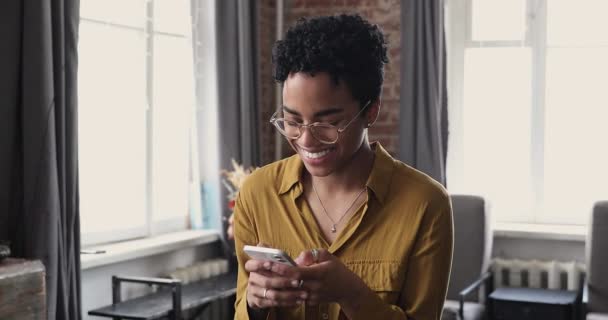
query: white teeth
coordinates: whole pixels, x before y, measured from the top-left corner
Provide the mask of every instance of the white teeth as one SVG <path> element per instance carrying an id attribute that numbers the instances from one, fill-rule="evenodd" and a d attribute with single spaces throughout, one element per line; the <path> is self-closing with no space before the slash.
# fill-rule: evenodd
<path id="1" fill-rule="evenodd" d="M 303 150 L 304 155 L 308 158 L 312 159 L 316 159 L 321 157 L 329 153 L 330 151 L 330 149 L 327 149 L 320 152 L 314 153 L 308 152 Z"/>

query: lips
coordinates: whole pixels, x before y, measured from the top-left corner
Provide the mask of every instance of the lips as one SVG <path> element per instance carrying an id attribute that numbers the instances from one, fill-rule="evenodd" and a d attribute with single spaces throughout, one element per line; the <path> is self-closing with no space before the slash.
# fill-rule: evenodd
<path id="1" fill-rule="evenodd" d="M 303 154 L 308 158 L 313 159 L 317 159 L 322 157 L 326 155 L 331 151 L 330 149 L 326 149 L 318 152 L 312 152 L 304 151 L 303 149 Z"/>
<path id="2" fill-rule="evenodd" d="M 332 147 L 333 148 L 326 148 L 326 149 L 311 151 L 313 150 L 305 150 L 301 148 L 299 148 L 301 155 L 310 161 L 318 161 L 324 159 L 329 154 L 336 149 Z"/>

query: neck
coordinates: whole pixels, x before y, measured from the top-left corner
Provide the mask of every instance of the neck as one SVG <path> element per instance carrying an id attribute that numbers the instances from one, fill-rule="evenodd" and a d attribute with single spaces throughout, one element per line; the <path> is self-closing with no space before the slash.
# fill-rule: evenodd
<path id="1" fill-rule="evenodd" d="M 374 152 L 366 138 L 364 139 L 360 147 L 353 155 L 346 165 L 338 169 L 327 176 L 323 177 L 315 177 L 308 175 L 312 182 L 319 191 L 328 192 L 330 189 L 332 193 L 340 192 L 353 192 L 359 190 L 364 187 L 372 168 L 374 159 Z"/>

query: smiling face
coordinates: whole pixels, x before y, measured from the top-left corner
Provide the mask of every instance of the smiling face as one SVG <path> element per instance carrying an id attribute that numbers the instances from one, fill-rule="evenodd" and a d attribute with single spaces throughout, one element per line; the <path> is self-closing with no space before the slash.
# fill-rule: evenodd
<path id="1" fill-rule="evenodd" d="M 328 123 L 343 128 L 361 110 L 359 101 L 355 100 L 347 87 L 342 81 L 336 85 L 332 80 L 329 74 L 324 72 L 317 73 L 314 77 L 306 73 L 299 72 L 290 74 L 284 83 L 283 92 L 283 115 L 285 119 L 304 124 L 308 124 L 316 122 Z M 340 136 L 336 143 L 330 145 L 319 142 L 311 133 L 309 129 L 303 129 L 301 136 L 297 139 L 289 139 L 290 144 L 302 159 L 307 170 L 312 176 L 324 177 L 345 169 L 361 146 L 369 148 L 366 136 L 366 125 L 369 121 L 371 116 L 378 107 L 370 105 L 364 116 L 357 117 Z"/>

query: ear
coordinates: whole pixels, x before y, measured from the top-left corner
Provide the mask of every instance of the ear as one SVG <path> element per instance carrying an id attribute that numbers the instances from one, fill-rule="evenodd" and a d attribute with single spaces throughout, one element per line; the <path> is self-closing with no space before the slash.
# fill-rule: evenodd
<path id="1" fill-rule="evenodd" d="M 366 114 L 366 120 L 367 126 L 368 128 L 372 126 L 376 121 L 378 117 L 381 105 L 381 99 L 379 98 L 376 100 L 371 102 L 371 104 L 368 108 L 368 112 Z"/>

